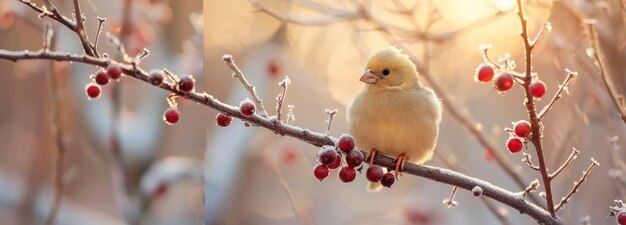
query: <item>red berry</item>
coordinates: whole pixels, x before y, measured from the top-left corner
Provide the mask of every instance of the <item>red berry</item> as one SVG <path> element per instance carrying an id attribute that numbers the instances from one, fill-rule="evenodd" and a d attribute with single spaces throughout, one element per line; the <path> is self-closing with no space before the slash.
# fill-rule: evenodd
<path id="1" fill-rule="evenodd" d="M 240 111 L 242 114 L 243 115 L 247 117 L 251 117 L 255 112 L 256 111 L 256 107 L 254 103 L 248 99 L 246 99 L 240 103 Z"/>
<path id="2" fill-rule="evenodd" d="M 106 72 L 102 70 L 99 70 L 94 77 L 95 82 L 100 85 L 105 85 L 109 83 L 109 77 L 108 77 Z"/>
<path id="3" fill-rule="evenodd" d="M 166 183 L 160 183 L 155 189 L 152 193 L 152 198 L 158 198 L 164 196 L 166 193 L 168 188 Z"/>
<path id="4" fill-rule="evenodd" d="M 544 96 L 546 92 L 546 86 L 544 82 L 540 80 L 534 80 L 530 83 L 529 87 L 529 91 L 532 96 L 536 98 L 540 98 Z"/>
<path id="5" fill-rule="evenodd" d="M 326 145 L 321 148 L 317 155 L 318 162 L 326 166 L 335 163 L 335 161 L 339 158 L 337 153 L 332 146 L 330 146 Z"/>
<path id="6" fill-rule="evenodd" d="M 181 92 L 183 92 L 187 93 L 192 91 L 194 87 L 195 81 L 194 77 L 190 75 L 188 76 L 181 77 L 178 83 L 178 87 Z"/>
<path id="7" fill-rule="evenodd" d="M 156 86 L 158 86 L 162 84 L 163 82 L 164 76 L 162 71 L 160 70 L 152 70 L 151 72 L 150 70 L 149 76 L 148 78 L 150 83 Z"/>
<path id="8" fill-rule="evenodd" d="M 616 220 L 619 225 L 626 225 L 626 211 L 623 211 L 619 212 L 617 216 L 616 215 Z"/>
<path id="9" fill-rule="evenodd" d="M 380 181 L 382 185 L 389 188 L 393 185 L 395 181 L 395 177 L 394 174 L 387 172 L 389 173 L 384 174 L 381 180 Z"/>
<path id="10" fill-rule="evenodd" d="M 216 124 L 221 127 L 228 127 L 232 120 L 232 117 L 225 115 L 221 113 L 219 113 L 216 117 L 217 122 Z"/>
<path id="11" fill-rule="evenodd" d="M 478 197 L 482 195 L 483 189 L 479 186 L 475 186 L 472 190 L 472 192 L 473 196 Z"/>
<path id="12" fill-rule="evenodd" d="M 275 60 L 271 60 L 273 61 L 268 62 L 267 67 L 267 71 L 270 76 L 271 77 L 275 77 L 279 75 L 280 69 L 276 61 Z"/>
<path id="13" fill-rule="evenodd" d="M 531 124 L 528 122 L 524 120 L 521 120 L 514 123 L 514 132 L 516 135 L 517 136 L 521 138 L 526 138 L 530 135 L 531 131 Z"/>
<path id="14" fill-rule="evenodd" d="M 342 134 L 340 137 L 338 144 L 339 149 L 345 152 L 348 152 L 354 149 L 355 145 L 354 139 L 348 134 Z"/>
<path id="15" fill-rule="evenodd" d="M 369 167 L 367 171 L 366 172 L 366 178 L 371 182 L 378 182 L 383 178 L 383 174 L 384 174 L 383 170 L 380 166 L 374 165 L 370 167 Z"/>
<path id="16" fill-rule="evenodd" d="M 331 164 L 327 165 L 326 166 L 330 169 L 336 169 L 340 166 L 341 162 L 342 161 L 340 156 L 337 156 L 336 160 Z"/>
<path id="17" fill-rule="evenodd" d="M 167 123 L 165 124 L 171 125 L 175 124 L 179 119 L 179 112 L 177 111 L 178 110 L 173 108 L 169 108 L 164 112 L 163 116 L 163 120 Z"/>
<path id="18" fill-rule="evenodd" d="M 347 183 L 351 182 L 355 179 L 356 175 L 356 172 L 354 168 L 353 167 L 345 166 L 346 167 L 342 167 L 339 172 L 339 177 L 342 182 Z"/>
<path id="19" fill-rule="evenodd" d="M 509 74 L 506 72 L 501 72 L 496 79 L 495 84 L 495 88 L 500 91 L 506 91 L 510 89 L 513 85 L 513 76 Z"/>
<path id="20" fill-rule="evenodd" d="M 523 143 L 519 138 L 515 137 L 512 137 L 507 140 L 507 149 L 512 153 L 516 153 L 522 150 L 523 144 Z"/>
<path id="21" fill-rule="evenodd" d="M 99 97 L 101 93 L 101 87 L 98 85 L 94 83 L 89 83 L 85 88 L 86 93 L 89 99 L 95 99 Z"/>
<path id="22" fill-rule="evenodd" d="M 494 75 L 494 69 L 490 65 L 486 63 L 482 63 L 476 68 L 475 81 L 486 82 L 488 82 L 492 80 Z"/>
<path id="23" fill-rule="evenodd" d="M 314 175 L 317 179 L 321 181 L 326 178 L 329 174 L 329 170 L 326 166 L 319 164 L 315 166 L 314 171 Z"/>
<path id="24" fill-rule="evenodd" d="M 106 68 L 106 69 L 108 76 L 112 79 L 116 80 L 120 78 L 122 74 L 122 71 L 120 67 L 116 65 L 112 64 Z"/>
<path id="25" fill-rule="evenodd" d="M 358 150 L 351 150 L 345 155 L 345 159 L 348 166 L 352 167 L 356 167 L 360 166 L 364 159 L 364 155 Z"/>

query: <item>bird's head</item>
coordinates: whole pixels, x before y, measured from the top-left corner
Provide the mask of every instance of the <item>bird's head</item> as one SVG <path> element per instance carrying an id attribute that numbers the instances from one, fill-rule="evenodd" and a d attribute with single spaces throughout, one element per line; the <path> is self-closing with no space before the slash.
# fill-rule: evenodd
<path id="1" fill-rule="evenodd" d="M 383 49 L 374 55 L 373 55 L 367 64 L 366 69 L 360 79 L 364 83 L 386 89 L 391 88 L 407 88 L 419 85 L 419 80 L 417 76 L 416 67 L 414 63 L 409 58 L 409 56 L 403 53 L 399 49 L 394 46 Z"/>

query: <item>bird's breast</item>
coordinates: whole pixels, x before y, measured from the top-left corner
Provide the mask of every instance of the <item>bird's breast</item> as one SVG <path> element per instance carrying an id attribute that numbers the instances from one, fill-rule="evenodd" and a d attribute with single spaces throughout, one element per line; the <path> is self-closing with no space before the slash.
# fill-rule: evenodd
<path id="1" fill-rule="evenodd" d="M 355 139 L 357 146 L 366 151 L 374 149 L 387 156 L 394 157 L 404 153 L 409 157 L 409 162 L 420 163 L 430 158 L 436 142 L 441 111 L 438 100 L 419 90 L 411 91 L 396 91 L 385 93 L 378 93 L 374 94 L 363 92 L 355 98 L 349 107 L 348 114 L 349 130 Z"/>

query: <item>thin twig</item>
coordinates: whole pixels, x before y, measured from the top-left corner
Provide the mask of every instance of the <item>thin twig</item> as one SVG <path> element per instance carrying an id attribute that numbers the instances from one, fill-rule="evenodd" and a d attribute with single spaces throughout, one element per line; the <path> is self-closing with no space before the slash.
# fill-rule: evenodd
<path id="1" fill-rule="evenodd" d="M 567 92 L 568 87 L 567 87 L 572 79 L 577 76 L 577 73 L 566 69 L 567 73 L 567 75 L 565 79 L 561 85 L 560 84 L 559 88 L 556 93 L 548 104 L 544 107 L 542 111 L 538 114 L 539 120 L 542 120 L 546 114 L 551 108 L 558 99 L 560 99 L 564 90 Z"/>
<path id="2" fill-rule="evenodd" d="M 521 0 L 516 0 L 518 8 L 518 13 L 517 13 L 521 26 L 521 36 L 524 42 L 525 64 L 525 72 L 526 76 L 523 85 L 526 97 L 525 102 L 531 125 L 532 133 L 530 139 L 535 148 L 539 162 L 539 170 L 542 178 L 546 196 L 546 201 L 548 210 L 553 217 L 556 217 L 555 213 L 552 188 L 544 155 L 542 143 L 543 131 L 543 126 L 537 115 L 537 111 L 535 106 L 533 97 L 530 92 L 529 86 L 532 80 L 532 52 L 533 48 L 537 43 L 538 39 L 536 39 L 531 43 L 528 32 L 527 21 L 524 15 L 523 6 Z"/>
<path id="3" fill-rule="evenodd" d="M 522 195 L 525 196 L 526 196 L 532 192 L 538 190 L 539 186 L 539 181 L 536 179 L 532 181 L 527 188 L 523 191 Z"/>
<path id="4" fill-rule="evenodd" d="M 290 188 L 279 167 L 277 163 L 273 163 L 272 167 L 277 176 L 282 187 L 288 196 L 290 202 L 295 215 L 296 215 L 301 225 L 307 225 L 306 221 L 297 206 L 297 204 Z"/>
<path id="5" fill-rule="evenodd" d="M 596 160 L 592 158 L 592 162 L 590 166 L 588 167 L 586 171 L 584 171 L 582 177 L 576 182 L 575 182 L 573 187 L 571 191 L 564 197 L 561 200 L 556 206 L 555 211 L 557 211 L 563 207 L 571 198 L 573 194 L 577 192 L 580 186 L 586 179 L 588 175 L 595 167 L 600 165 Z"/>
<path id="6" fill-rule="evenodd" d="M 511 225 L 512 223 L 508 218 L 500 213 L 497 207 L 490 199 L 484 198 L 479 198 L 481 201 L 492 214 L 500 221 L 502 225 Z M 444 156 L 440 148 L 439 150 L 434 152 L 435 156 L 446 165 L 446 167 L 455 171 L 462 171 L 461 167 L 463 167 L 460 162 L 456 161 L 456 163 L 454 162 L 449 158 Z M 472 175 L 468 169 L 466 167 L 465 171 L 468 175 L 472 176 Z"/>
<path id="7" fill-rule="evenodd" d="M 54 178 L 54 184 L 55 188 L 52 206 L 46 221 L 45 225 L 53 225 L 60 209 L 64 191 L 65 191 L 64 175 L 65 165 L 65 160 L 68 147 L 65 138 L 65 131 L 63 117 L 63 107 L 62 92 L 60 82 L 61 76 L 53 72 L 47 76 L 49 80 L 49 87 L 51 102 L 51 110 L 52 116 L 51 131 L 57 151 L 55 163 Z M 56 46 L 56 39 L 53 35 L 53 30 L 50 24 L 46 24 L 44 33 L 48 33 L 44 37 L 48 49 L 44 49 L 44 51 L 54 50 Z M 49 67 L 53 67 L 52 62 Z M 55 71 L 53 68 L 51 71 Z"/>
<path id="8" fill-rule="evenodd" d="M 531 161 L 532 156 L 529 154 L 524 152 L 523 155 L 524 158 L 521 160 L 524 162 L 528 165 L 528 167 L 534 170 L 540 171 L 539 170 L 541 169 Z"/>
<path id="9" fill-rule="evenodd" d="M 571 153 L 563 164 L 554 172 L 549 175 L 550 179 L 551 180 L 555 178 L 558 174 L 562 172 L 564 168 L 571 164 L 573 160 L 575 160 L 580 152 L 574 148 Z"/>
<path id="10" fill-rule="evenodd" d="M 458 205 L 458 202 L 455 201 L 454 198 L 458 189 L 458 187 L 457 186 L 453 186 L 453 188 L 449 197 L 449 198 L 443 200 L 443 202 L 448 208 L 452 208 Z"/>
<path id="11" fill-rule="evenodd" d="M 328 123 L 327 129 L 325 133 L 325 134 L 329 134 L 334 117 L 336 114 L 338 110 L 337 109 L 329 110 L 331 109 L 326 109 L 325 112 L 329 117 L 328 121 L 327 119 L 327 125 Z"/>
<path id="12" fill-rule="evenodd" d="M 103 24 L 106 22 L 106 18 L 101 17 L 97 17 L 98 21 L 98 27 L 96 33 L 94 42 L 93 47 L 97 52 L 97 47 L 100 35 L 102 31 Z"/>
<path id="13" fill-rule="evenodd" d="M 288 86 L 290 85 L 291 81 L 288 76 L 284 76 L 286 77 L 280 82 L 279 81 L 279 86 L 281 86 L 282 90 L 281 94 L 278 95 L 276 99 L 277 101 L 276 109 L 277 111 L 277 120 L 280 121 L 281 119 L 281 114 L 282 106 L 286 97 Z"/>
<path id="14" fill-rule="evenodd" d="M 81 11 L 79 0 L 73 0 L 74 15 L 75 19 L 75 24 L 76 24 L 74 32 L 78 35 L 81 43 L 86 54 L 92 56 L 99 57 L 99 55 L 93 48 L 93 46 L 89 40 L 89 39 L 85 31 L 84 23 L 85 21 L 83 17 L 82 10 Z"/>
<path id="15" fill-rule="evenodd" d="M 614 86 L 613 82 L 608 76 L 599 54 L 599 40 L 595 31 L 594 26 L 595 21 L 587 20 L 587 25 L 589 34 L 589 38 L 591 51 L 588 51 L 588 54 L 594 59 L 595 63 L 598 68 L 603 82 L 623 122 L 626 124 L 626 107 L 623 102 L 623 96 L 617 93 Z"/>
<path id="16" fill-rule="evenodd" d="M 540 223 L 548 225 L 558 225 L 563 224 L 560 220 L 550 216 L 550 214 L 540 207 L 523 199 L 519 198 L 517 194 L 482 180 L 465 175 L 458 172 L 437 167 L 412 164 L 407 162 L 404 167 L 404 172 L 468 190 L 472 189 L 476 186 L 483 188 L 483 195 L 505 204 L 532 217 Z M 276 124 L 269 118 L 256 114 L 250 117 L 243 116 L 237 107 L 223 103 L 208 94 L 195 91 L 184 93 L 177 90 L 176 85 L 165 82 L 158 87 L 169 92 L 203 105 L 244 121 L 273 131 L 279 134 L 293 137 L 319 147 L 326 145 L 335 145 L 337 138 L 291 125 Z M 85 55 L 80 55 L 58 52 L 49 52 L 44 54 L 40 51 L 36 52 L 0 50 L 0 58 L 12 61 L 35 59 L 46 59 L 60 61 L 69 61 L 103 67 L 111 63 L 119 66 L 128 77 L 141 80 L 151 86 L 148 76 L 148 72 L 139 66 L 134 74 L 132 65 L 118 62 L 113 60 L 96 58 Z M 391 169 L 395 168 L 395 159 L 377 154 L 374 159 L 374 164 Z"/>
<path id="17" fill-rule="evenodd" d="M 257 94 L 254 86 L 251 85 L 247 80 L 245 76 L 237 66 L 234 61 L 232 55 L 226 54 L 224 55 L 223 55 L 222 59 L 225 63 L 233 72 L 232 76 L 238 79 L 244 87 L 248 91 L 256 105 L 258 109 L 258 111 L 263 117 L 267 117 L 267 113 L 263 105 L 262 101 Z"/>

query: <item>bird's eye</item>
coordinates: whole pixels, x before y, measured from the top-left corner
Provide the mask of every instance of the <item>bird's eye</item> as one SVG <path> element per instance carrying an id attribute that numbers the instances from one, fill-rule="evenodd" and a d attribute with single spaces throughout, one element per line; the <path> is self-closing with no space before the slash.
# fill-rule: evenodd
<path id="1" fill-rule="evenodd" d="M 384 69 L 382 72 L 383 75 L 386 76 L 390 74 L 390 70 L 388 69 Z"/>

